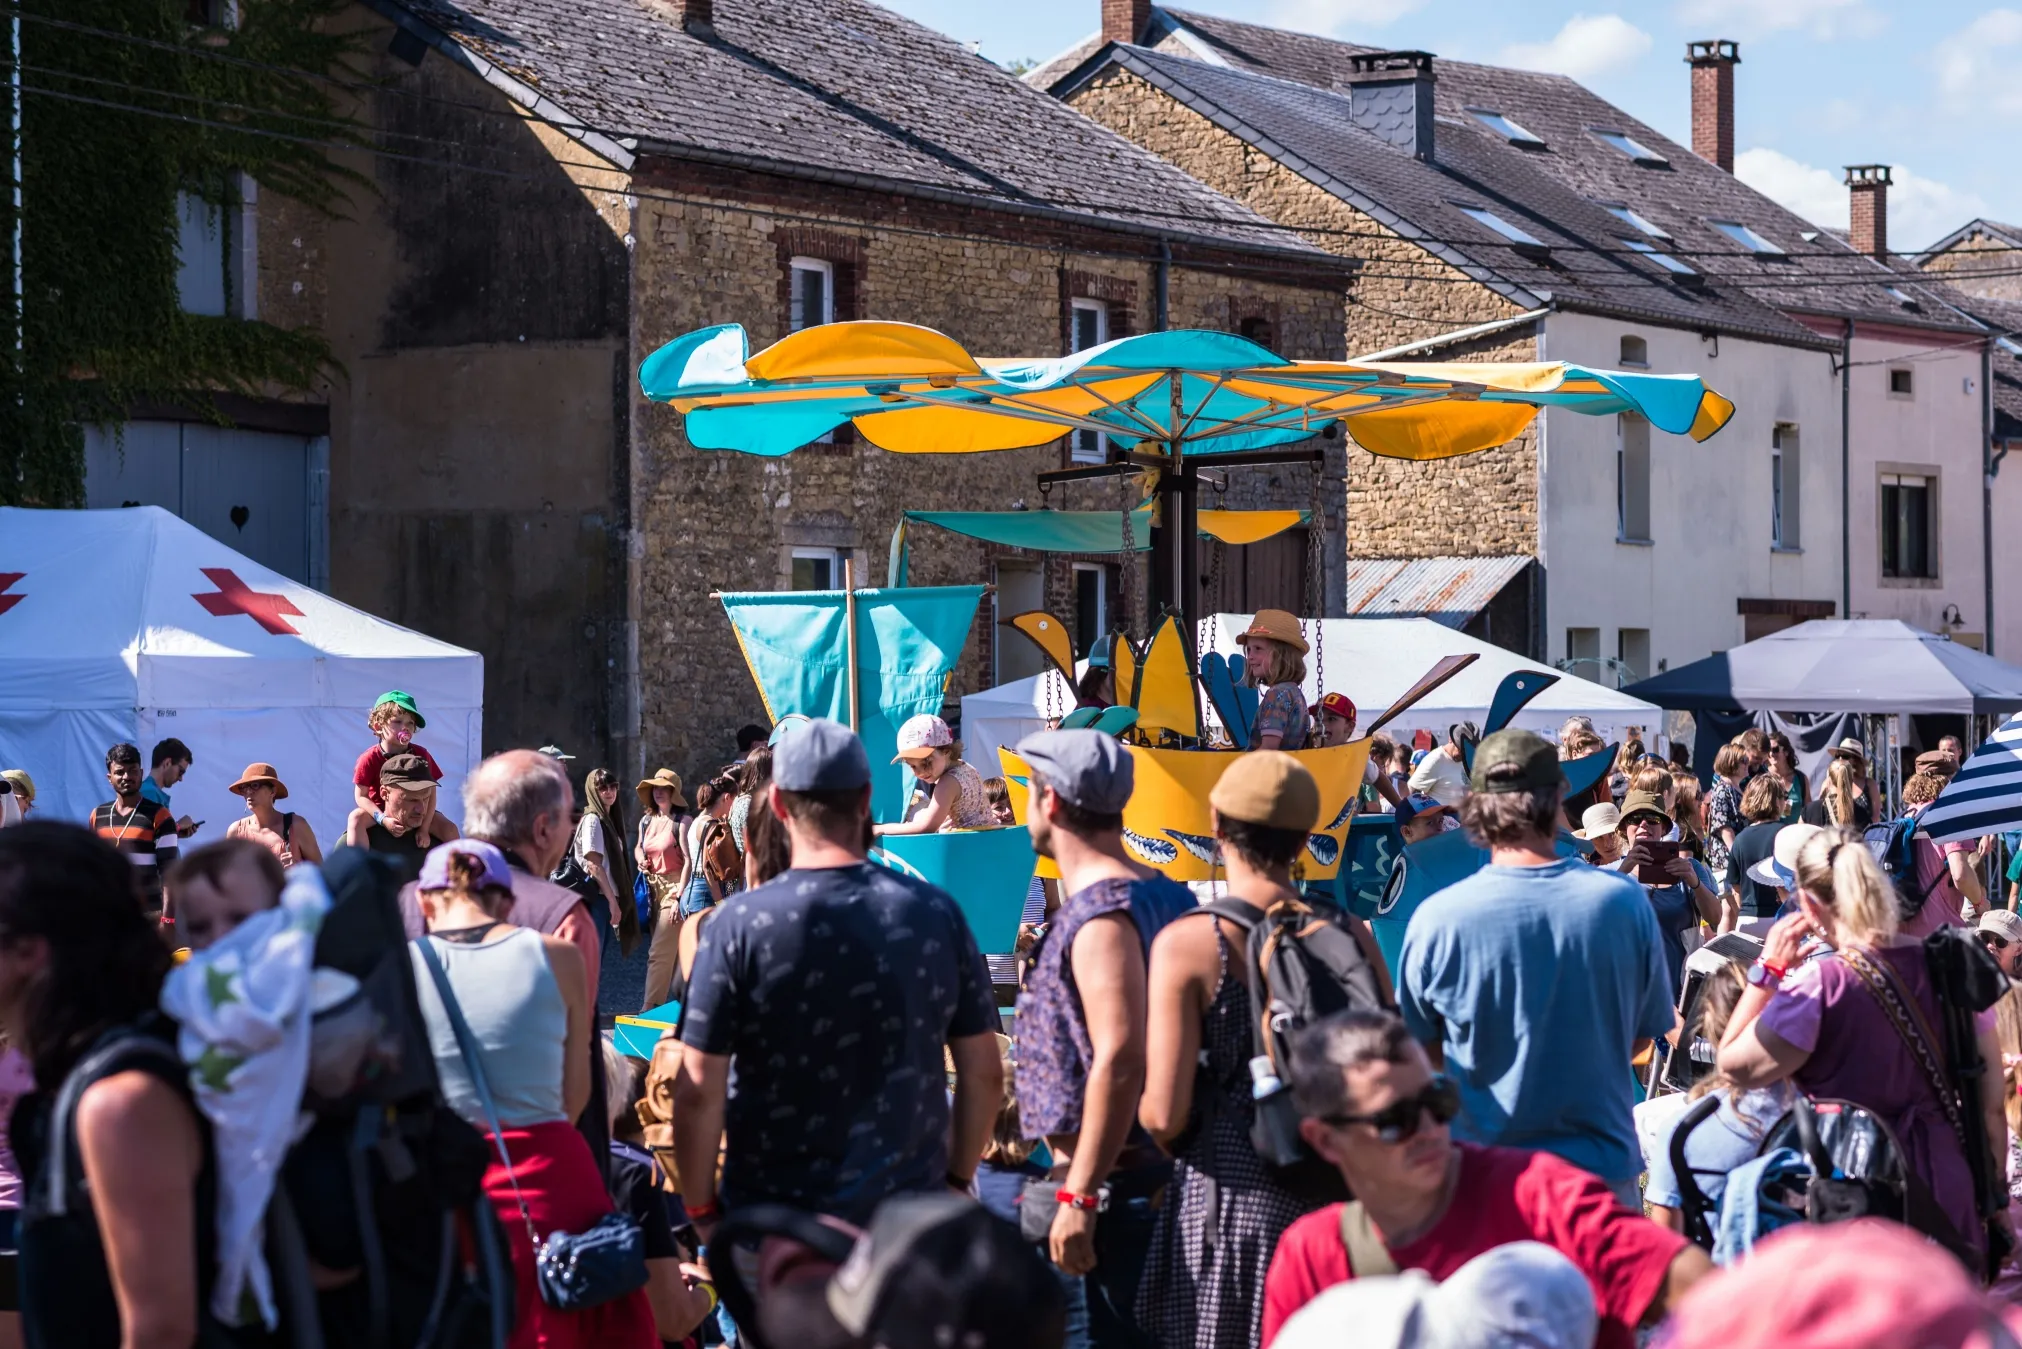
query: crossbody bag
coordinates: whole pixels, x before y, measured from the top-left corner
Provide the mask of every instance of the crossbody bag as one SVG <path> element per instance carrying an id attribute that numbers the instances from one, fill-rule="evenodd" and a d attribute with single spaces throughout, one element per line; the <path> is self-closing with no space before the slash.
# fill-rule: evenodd
<path id="1" fill-rule="evenodd" d="M 537 1286 L 542 1302 L 559 1311 L 578 1311 L 602 1305 L 644 1287 L 648 1281 L 643 1234 L 635 1221 L 624 1215 L 608 1212 L 583 1233 L 552 1232 L 544 1241 L 536 1230 L 516 1176 L 475 1040 L 430 937 L 415 938 L 439 995 L 512 1188 L 533 1251 Z"/>

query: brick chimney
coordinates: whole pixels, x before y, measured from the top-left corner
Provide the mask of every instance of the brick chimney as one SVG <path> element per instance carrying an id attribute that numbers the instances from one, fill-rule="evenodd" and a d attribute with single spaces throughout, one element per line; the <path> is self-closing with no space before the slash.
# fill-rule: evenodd
<path id="1" fill-rule="evenodd" d="M 1888 256 L 1887 237 L 1888 189 L 1892 180 L 1890 166 L 1877 164 L 1846 166 L 1845 181 L 1850 191 L 1850 242 L 1856 251 L 1884 261 Z"/>
<path id="2" fill-rule="evenodd" d="M 1731 175 L 1734 165 L 1734 68 L 1740 61 L 1737 42 L 1717 39 L 1689 42 L 1686 60 L 1691 67 L 1691 98 L 1692 150 Z"/>
<path id="3" fill-rule="evenodd" d="M 1433 55 L 1420 51 L 1398 51 L 1352 55 L 1350 71 L 1345 80 L 1353 123 L 1429 162 L 1434 156 Z"/>
<path id="4" fill-rule="evenodd" d="M 700 34 L 713 33 L 713 0 L 674 0 L 684 30 Z"/>
<path id="5" fill-rule="evenodd" d="M 1101 0 L 1101 35 L 1104 41 L 1131 44 L 1137 43 L 1150 23 L 1151 5 L 1150 0 Z"/>

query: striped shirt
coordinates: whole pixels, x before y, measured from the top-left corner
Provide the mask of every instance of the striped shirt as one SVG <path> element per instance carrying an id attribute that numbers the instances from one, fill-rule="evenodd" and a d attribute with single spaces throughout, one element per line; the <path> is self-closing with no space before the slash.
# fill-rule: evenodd
<path id="1" fill-rule="evenodd" d="M 90 827 L 99 837 L 127 855 L 136 866 L 155 867 L 159 852 L 176 853 L 179 842 L 175 820 L 167 808 L 144 800 L 128 811 L 116 800 L 98 806 L 91 815 Z"/>

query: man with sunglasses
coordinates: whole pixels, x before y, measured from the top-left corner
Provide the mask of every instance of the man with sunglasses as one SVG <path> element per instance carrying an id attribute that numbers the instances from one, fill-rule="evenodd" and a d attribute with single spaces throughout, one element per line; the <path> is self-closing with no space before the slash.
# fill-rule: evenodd
<path id="1" fill-rule="evenodd" d="M 1993 909 L 1981 915 L 1977 921 L 1976 936 L 1987 948 L 2009 980 L 2022 980 L 2022 916 L 2008 909 Z"/>
<path id="2" fill-rule="evenodd" d="M 1263 1342 L 1267 1347 L 1288 1318 L 1329 1286 L 1414 1268 L 1443 1281 L 1481 1253 L 1513 1242 L 1536 1241 L 1555 1248 L 1589 1277 L 1600 1317 L 1595 1349 L 1631 1349 L 1639 1326 L 1655 1324 L 1712 1265 L 1701 1249 L 1619 1203 L 1608 1184 L 1549 1153 L 1456 1142 L 1448 1127 L 1461 1108 L 1458 1088 L 1438 1074 L 1399 1018 L 1384 1012 L 1337 1013 L 1303 1030 L 1293 1044 L 1293 1078 L 1304 1140 L 1340 1172 L 1357 1200 L 1324 1208 L 1293 1223 L 1278 1244 L 1264 1287 Z"/>

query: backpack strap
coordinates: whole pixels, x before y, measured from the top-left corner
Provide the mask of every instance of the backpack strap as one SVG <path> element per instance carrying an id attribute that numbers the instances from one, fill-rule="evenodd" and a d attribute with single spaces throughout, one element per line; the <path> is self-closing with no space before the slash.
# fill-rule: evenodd
<path id="1" fill-rule="evenodd" d="M 1943 1039 L 1932 1031 L 1920 1005 L 1902 988 L 1893 971 L 1854 947 L 1840 951 L 1841 960 L 1852 969 L 1883 1009 L 1896 1032 L 1916 1060 L 1961 1145 L 1970 1157 L 1970 1147 L 1957 1091 L 1947 1083 L 1940 1055 Z"/>
<path id="2" fill-rule="evenodd" d="M 1393 1276 L 1399 1273 L 1399 1267 L 1375 1230 L 1365 1206 L 1358 1200 L 1350 1200 L 1340 1206 L 1340 1234 L 1348 1256 L 1350 1271 L 1355 1279 Z"/>
<path id="3" fill-rule="evenodd" d="M 47 1212 L 52 1216 L 65 1216 L 70 1203 L 69 1164 L 74 1115 L 83 1094 L 92 1086 L 119 1071 L 145 1064 L 168 1070 L 162 1075 L 172 1081 L 187 1082 L 187 1069 L 173 1047 L 154 1036 L 142 1033 L 128 1033 L 96 1046 L 76 1064 L 58 1089 L 51 1114 L 46 1170 Z"/>

